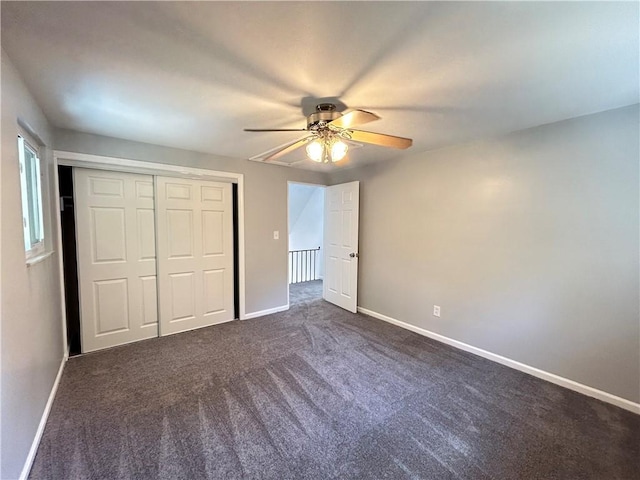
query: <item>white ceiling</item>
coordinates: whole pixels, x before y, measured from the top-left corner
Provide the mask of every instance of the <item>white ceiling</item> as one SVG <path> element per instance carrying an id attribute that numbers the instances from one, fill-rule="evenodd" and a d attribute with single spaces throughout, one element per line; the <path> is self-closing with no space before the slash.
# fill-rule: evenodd
<path id="1" fill-rule="evenodd" d="M 51 122 L 57 127 L 245 159 L 300 136 L 295 133 L 245 133 L 242 128 L 304 128 L 306 115 L 320 99 L 333 98 L 349 108 L 361 108 L 375 112 L 383 118 L 362 129 L 414 138 L 413 151 L 426 150 L 636 103 L 639 99 L 638 3 L 422 2 L 228 2 L 2 2 L 2 48 L 8 53 Z M 346 166 L 395 157 L 403 152 L 369 145 L 351 152 Z M 304 148 L 283 158 L 288 162 L 304 159 Z M 308 161 L 295 165 L 311 169 L 318 165 Z"/>

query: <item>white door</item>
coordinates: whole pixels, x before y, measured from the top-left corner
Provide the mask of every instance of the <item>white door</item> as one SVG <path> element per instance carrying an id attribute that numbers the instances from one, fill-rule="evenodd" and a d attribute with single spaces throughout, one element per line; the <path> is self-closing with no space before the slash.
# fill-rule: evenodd
<path id="1" fill-rule="evenodd" d="M 153 176 L 131 174 L 74 168 L 74 185 L 81 324 L 82 351 L 87 352 L 158 336 L 157 311 L 154 204 Z"/>
<path id="2" fill-rule="evenodd" d="M 327 187 L 325 191 L 325 211 L 324 240 L 325 266 L 323 286 L 323 298 L 328 301 L 354 313 L 357 311 L 358 242 L 359 198 L 359 181 Z"/>
<path id="3" fill-rule="evenodd" d="M 166 335 L 233 320 L 234 314 L 232 193 L 231 184 L 178 178 L 156 177 L 156 204 L 158 224 L 158 281 L 160 313 L 160 335 Z"/>

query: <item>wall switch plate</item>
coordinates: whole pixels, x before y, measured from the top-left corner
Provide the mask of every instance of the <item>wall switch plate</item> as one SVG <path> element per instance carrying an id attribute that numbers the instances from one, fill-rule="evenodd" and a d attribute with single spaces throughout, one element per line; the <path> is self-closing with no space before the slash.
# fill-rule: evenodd
<path id="1" fill-rule="evenodd" d="M 277 230 L 273 232 L 273 238 L 274 240 L 278 240 L 279 238 L 279 230 L 278 232 Z"/>
<path id="2" fill-rule="evenodd" d="M 437 305 L 434 305 L 433 308 L 433 315 L 437 317 L 440 317 L 441 311 L 441 307 Z"/>

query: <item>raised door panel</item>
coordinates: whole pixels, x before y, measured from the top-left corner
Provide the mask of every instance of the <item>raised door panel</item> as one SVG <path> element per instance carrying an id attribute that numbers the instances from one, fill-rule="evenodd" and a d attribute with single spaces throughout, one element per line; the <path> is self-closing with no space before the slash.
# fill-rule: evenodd
<path id="1" fill-rule="evenodd" d="M 200 190 L 201 192 L 201 199 L 204 204 L 210 202 L 214 203 L 218 203 L 221 210 L 224 210 L 224 203 L 223 205 L 225 194 L 224 196 L 225 188 L 223 187 L 211 186 L 203 185 Z M 211 206 L 207 205 L 208 209 Z"/>
<path id="2" fill-rule="evenodd" d="M 127 262 L 127 257 L 126 238 L 125 207 L 90 207 L 91 223 L 91 228 L 85 232 L 91 236 L 92 254 L 93 263 Z"/>
<path id="3" fill-rule="evenodd" d="M 89 192 L 92 197 L 107 197 L 124 199 L 125 182 L 123 179 L 117 178 L 107 178 L 103 176 L 100 176 L 96 173 L 88 178 L 89 184 Z"/>
<path id="4" fill-rule="evenodd" d="M 193 218 L 194 214 L 192 210 L 177 209 L 173 209 L 165 211 L 166 219 L 166 229 L 164 233 L 167 239 L 168 255 L 168 259 L 191 258 L 194 256 L 194 225 Z"/>
<path id="5" fill-rule="evenodd" d="M 100 336 L 129 330 L 130 326 L 129 321 L 129 312 L 128 279 L 125 278 L 99 281 L 95 281 L 93 290 L 95 311 L 96 335 Z"/>
<path id="6" fill-rule="evenodd" d="M 166 200 L 192 200 L 192 193 L 193 185 L 184 182 L 182 183 L 166 183 Z"/>
<path id="7" fill-rule="evenodd" d="M 341 268 L 340 272 L 341 276 L 340 280 L 341 294 L 349 299 L 351 296 L 351 284 L 350 280 L 351 276 L 351 261 L 346 259 L 341 259 L 340 264 Z"/>
<path id="8" fill-rule="evenodd" d="M 155 225 L 154 210 L 146 208 L 144 209 L 139 208 L 136 212 L 136 224 L 138 244 L 138 260 L 142 261 L 149 260 L 155 260 L 156 255 L 155 248 L 155 238 L 156 234 L 155 229 Z"/>
<path id="9" fill-rule="evenodd" d="M 207 210 L 202 212 L 202 230 L 203 256 L 224 255 L 224 237 L 225 233 L 224 224 L 224 212 Z"/>
<path id="10" fill-rule="evenodd" d="M 204 288 L 204 314 L 208 315 L 225 311 L 225 273 L 224 269 L 216 269 L 203 272 Z"/>
<path id="11" fill-rule="evenodd" d="M 140 277 L 140 287 L 142 294 L 141 303 L 142 327 L 157 326 L 158 319 L 157 310 L 157 279 L 155 275 L 147 276 Z"/>
<path id="12" fill-rule="evenodd" d="M 325 287 L 330 291 L 334 293 L 338 293 L 339 283 L 339 277 L 332 274 L 325 277 L 324 282 Z M 328 272 L 335 272 L 339 270 L 339 264 L 340 260 L 336 255 L 327 256 L 327 263 L 326 268 Z"/>
<path id="13" fill-rule="evenodd" d="M 136 191 L 136 197 L 139 199 L 147 199 L 153 202 L 154 198 L 154 189 L 152 181 L 135 181 Z"/>
<path id="14" fill-rule="evenodd" d="M 325 230 L 329 246 L 334 247 L 340 247 L 340 230 L 339 228 L 341 224 L 341 212 L 338 210 L 335 211 L 329 211 L 329 218 L 327 223 L 326 221 Z"/>
<path id="15" fill-rule="evenodd" d="M 341 247 L 349 249 L 353 248 L 352 242 L 353 240 L 352 232 L 353 224 L 353 212 L 349 210 L 345 210 L 341 212 L 341 220 L 340 241 Z"/>
<path id="16" fill-rule="evenodd" d="M 195 272 L 185 272 L 181 273 L 170 274 L 170 287 L 171 309 L 171 322 L 181 321 L 195 318 L 196 313 L 195 306 Z"/>

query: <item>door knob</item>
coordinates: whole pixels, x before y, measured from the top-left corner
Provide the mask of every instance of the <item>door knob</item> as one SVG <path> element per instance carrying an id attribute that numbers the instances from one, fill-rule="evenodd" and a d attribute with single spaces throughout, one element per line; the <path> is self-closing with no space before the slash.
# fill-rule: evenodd
<path id="1" fill-rule="evenodd" d="M 352 258 L 359 258 L 359 254 L 357 253 L 353 253 L 353 252 L 348 255 Z"/>

